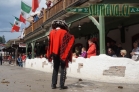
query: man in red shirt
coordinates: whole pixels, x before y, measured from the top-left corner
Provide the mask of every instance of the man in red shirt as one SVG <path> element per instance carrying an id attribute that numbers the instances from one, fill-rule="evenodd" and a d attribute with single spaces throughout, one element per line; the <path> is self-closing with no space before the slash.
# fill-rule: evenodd
<path id="1" fill-rule="evenodd" d="M 22 58 L 22 62 L 24 68 L 25 66 L 26 56 L 23 52 Z"/>
<path id="2" fill-rule="evenodd" d="M 96 56 L 96 46 L 94 42 L 93 44 L 93 39 L 90 39 L 88 40 L 89 48 L 87 52 L 87 58 L 90 58 L 92 56 Z"/>
<path id="3" fill-rule="evenodd" d="M 74 39 L 75 40 L 73 35 L 69 34 L 68 29 L 68 27 L 64 21 L 60 20 L 56 20 L 52 22 L 52 30 L 50 31 L 49 38 L 49 44 L 47 52 L 47 56 L 48 60 L 49 61 L 51 62 L 53 57 L 54 69 L 53 68 L 52 82 L 52 89 L 55 89 L 56 87 L 58 74 L 59 66 L 61 66 L 61 70 L 60 83 L 60 89 L 67 89 L 67 86 L 64 86 L 65 82 L 66 74 L 66 67 L 68 67 L 68 62 L 71 61 L 72 61 L 72 56 L 71 49 L 74 43 Z"/>

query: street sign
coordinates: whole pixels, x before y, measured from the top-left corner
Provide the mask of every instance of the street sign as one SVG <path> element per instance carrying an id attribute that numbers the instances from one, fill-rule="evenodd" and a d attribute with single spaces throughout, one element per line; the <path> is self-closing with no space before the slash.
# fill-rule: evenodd
<path id="1" fill-rule="evenodd" d="M 135 7 L 130 7 L 130 13 L 139 13 L 139 8 Z"/>
<path id="2" fill-rule="evenodd" d="M 67 11 L 70 12 L 82 13 L 86 13 L 89 14 L 90 12 L 89 7 L 81 7 L 79 8 L 68 8 Z"/>

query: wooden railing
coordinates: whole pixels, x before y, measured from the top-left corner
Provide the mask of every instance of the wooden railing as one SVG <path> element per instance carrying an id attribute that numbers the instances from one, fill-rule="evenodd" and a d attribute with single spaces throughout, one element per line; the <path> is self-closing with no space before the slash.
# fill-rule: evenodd
<path id="1" fill-rule="evenodd" d="M 77 1 L 79 0 L 61 0 L 58 2 L 50 8 L 45 10 L 44 11 L 44 16 L 41 18 L 36 22 L 31 24 L 32 25 L 27 28 L 26 27 L 25 34 L 25 35 L 30 34 L 28 33 L 32 32 L 39 27 L 40 27 L 41 24 L 47 20 L 55 15 L 59 12 L 63 10 L 67 7 L 76 2 Z"/>
<path id="2" fill-rule="evenodd" d="M 25 29 L 25 35 L 30 34 L 28 33 L 32 32 L 32 25 L 31 25 Z"/>
<path id="3" fill-rule="evenodd" d="M 38 28 L 40 27 L 43 22 L 43 17 L 41 17 L 38 21 L 34 22 L 32 26 L 33 26 L 33 31 Z"/>
<path id="4" fill-rule="evenodd" d="M 47 13 L 48 13 L 47 19 L 53 16 L 62 10 L 63 10 L 64 4 L 63 6 L 64 0 L 61 0 L 61 1 L 57 3 L 49 9 Z"/>

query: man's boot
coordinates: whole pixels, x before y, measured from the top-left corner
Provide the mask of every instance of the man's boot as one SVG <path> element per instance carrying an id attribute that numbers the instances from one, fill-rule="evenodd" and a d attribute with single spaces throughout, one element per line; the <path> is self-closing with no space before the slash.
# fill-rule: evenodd
<path id="1" fill-rule="evenodd" d="M 61 69 L 60 84 L 60 90 L 65 89 L 69 88 L 66 86 L 64 86 L 66 77 L 66 69 Z"/>
<path id="2" fill-rule="evenodd" d="M 51 85 L 52 89 L 56 89 L 57 88 L 55 84 L 53 84 Z"/>

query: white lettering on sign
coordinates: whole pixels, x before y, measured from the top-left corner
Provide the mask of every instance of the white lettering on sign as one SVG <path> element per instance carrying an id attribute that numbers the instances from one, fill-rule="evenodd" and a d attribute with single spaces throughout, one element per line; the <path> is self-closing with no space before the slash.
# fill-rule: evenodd
<path id="1" fill-rule="evenodd" d="M 139 12 L 139 8 L 138 7 L 136 11 Z"/>
<path id="2" fill-rule="evenodd" d="M 79 12 L 82 12 L 84 10 L 82 9 L 78 9 Z"/>
<path id="3" fill-rule="evenodd" d="M 71 11 L 76 12 L 76 9 L 72 9 Z"/>
<path id="4" fill-rule="evenodd" d="M 132 8 L 131 12 L 135 12 L 136 11 Z"/>
<path id="5" fill-rule="evenodd" d="M 85 12 L 88 12 L 88 8 L 84 8 Z"/>

